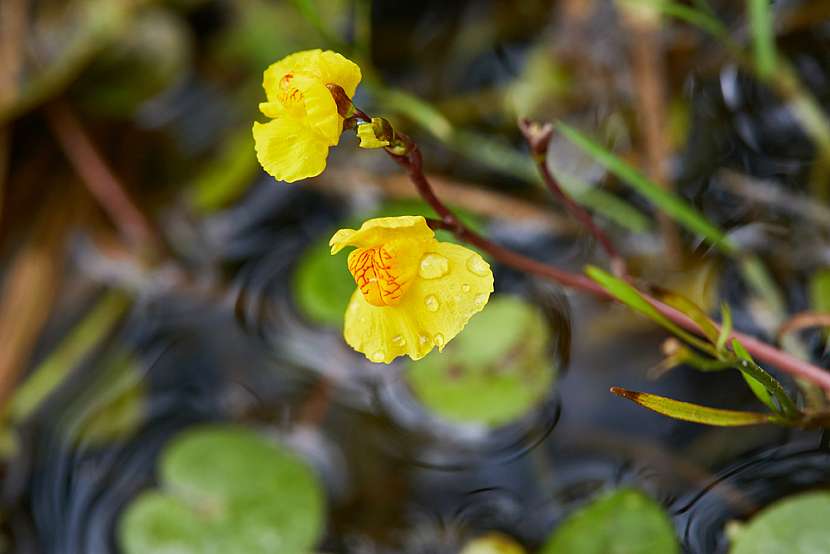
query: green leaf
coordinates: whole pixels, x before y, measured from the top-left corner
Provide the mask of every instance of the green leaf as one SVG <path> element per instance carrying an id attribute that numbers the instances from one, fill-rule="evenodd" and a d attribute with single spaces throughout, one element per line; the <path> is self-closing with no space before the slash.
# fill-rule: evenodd
<path id="1" fill-rule="evenodd" d="M 18 423 L 30 416 L 44 400 L 107 336 L 125 313 L 131 302 L 130 298 L 121 291 L 108 291 L 61 342 L 31 373 L 17 389 L 7 408 L 7 414 L 11 421 Z"/>
<path id="2" fill-rule="evenodd" d="M 102 356 L 100 361 L 96 363 L 95 380 L 72 401 L 66 416 L 61 422 L 69 438 L 75 441 L 94 444 L 101 444 L 127 438 L 143 423 L 147 401 L 147 388 L 143 375 L 141 360 L 131 351 L 121 346 L 116 346 Z"/>
<path id="3" fill-rule="evenodd" d="M 383 88 L 376 92 L 384 110 L 399 113 L 413 120 L 442 142 L 450 149 L 499 173 L 541 186 L 541 179 L 531 159 L 508 142 L 465 130 L 455 128 L 451 122 L 438 110 L 426 101 L 399 89 Z M 642 232 L 651 228 L 651 221 L 637 209 L 616 196 L 599 189 L 563 183 L 563 187 L 579 203 L 597 212 L 617 224 L 634 232 Z"/>
<path id="4" fill-rule="evenodd" d="M 770 12 L 770 0 L 747 0 L 747 4 L 753 43 L 753 50 L 756 71 L 762 79 L 771 77 L 775 71 L 776 65 L 776 49 L 774 39 L 773 18 Z"/>
<path id="5" fill-rule="evenodd" d="M 426 408 L 446 420 L 459 423 L 477 423 L 493 426 L 509 423 L 530 411 L 549 394 L 555 377 L 555 362 L 551 353 L 549 326 L 540 311 L 519 297 L 495 295 L 484 310 L 469 322 L 466 328 L 440 353 L 435 352 L 418 361 L 409 361 L 406 379 L 414 394 Z"/>
<path id="6" fill-rule="evenodd" d="M 744 370 L 743 370 L 739 364 L 738 368 L 747 384 L 757 398 L 769 408 L 776 412 L 780 411 L 772 396 L 764 385 Z M 747 362 L 754 362 L 749 354 L 737 339 L 732 339 L 732 347 L 738 358 Z"/>
<path id="7" fill-rule="evenodd" d="M 733 326 L 732 321 L 731 311 L 729 307 L 726 303 L 721 303 L 721 309 L 722 319 L 720 331 L 716 343 L 716 349 L 718 353 L 724 352 L 725 346 L 731 335 Z"/>
<path id="8" fill-rule="evenodd" d="M 714 344 L 718 341 L 719 331 L 706 312 L 696 304 L 689 299 L 679 294 L 669 291 L 661 291 L 659 297 L 665 303 L 683 313 L 698 325 L 706 337 Z"/>
<path id="9" fill-rule="evenodd" d="M 685 421 L 715 426 L 743 426 L 767 423 L 778 423 L 779 419 L 773 414 L 769 414 L 719 409 L 697 405 L 647 393 L 631 391 L 617 387 L 612 387 L 611 392 L 617 395 L 630 400 L 641 406 L 666 416 Z"/>
<path id="10" fill-rule="evenodd" d="M 659 504 L 641 492 L 632 489 L 622 488 L 604 494 L 573 514 L 557 528 L 540 551 L 540 554 L 674 554 L 681 552 L 671 521 Z"/>
<path id="11" fill-rule="evenodd" d="M 585 271 L 588 276 L 599 284 L 616 299 L 660 325 L 678 337 L 690 344 L 705 351 L 710 351 L 709 345 L 682 329 L 659 312 L 632 286 L 626 282 L 594 266 L 587 266 Z"/>
<path id="12" fill-rule="evenodd" d="M 125 554 L 140 554 L 165 552 L 183 554 L 238 552 L 253 554 L 280 552 L 304 554 L 310 551 L 322 531 L 324 510 L 322 490 L 312 470 L 292 453 L 244 428 L 227 425 L 207 425 L 184 432 L 165 449 L 160 462 L 161 492 L 151 491 L 140 495 L 127 509 L 119 522 L 118 537 Z"/>
<path id="13" fill-rule="evenodd" d="M 679 196 L 664 189 L 614 154 L 575 129 L 559 121 L 556 128 L 576 145 L 591 155 L 600 164 L 649 200 L 657 207 L 690 231 L 702 236 L 725 253 L 733 254 L 737 248 L 723 232 L 713 225 L 691 205 Z"/>
<path id="14" fill-rule="evenodd" d="M 822 491 L 801 494 L 783 499 L 764 509 L 744 527 L 739 529 L 735 534 L 730 554 L 816 554 L 830 551 L 830 530 L 827 525 L 830 520 L 830 493 Z"/>
<path id="15" fill-rule="evenodd" d="M 830 312 L 830 268 L 824 268 L 817 271 L 811 276 L 809 286 L 809 295 L 811 308 L 815 311 L 824 312 Z"/>
<path id="16" fill-rule="evenodd" d="M 734 352 L 741 361 L 736 366 L 741 372 L 755 396 L 774 411 L 787 417 L 794 418 L 799 415 L 799 411 L 780 383 L 761 367 L 756 364 L 749 353 L 737 339 L 733 339 L 731 344 Z M 773 395 L 778 403 L 773 400 Z"/>

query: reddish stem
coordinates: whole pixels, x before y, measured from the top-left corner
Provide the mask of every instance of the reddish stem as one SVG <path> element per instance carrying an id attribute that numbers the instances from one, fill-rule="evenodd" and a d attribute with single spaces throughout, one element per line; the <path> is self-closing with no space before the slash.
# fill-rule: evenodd
<path id="1" fill-rule="evenodd" d="M 459 219 L 435 194 L 423 171 L 422 157 L 418 148 L 406 135 L 396 134 L 397 138 L 407 146 L 407 154 L 400 156 L 386 150 L 408 173 L 410 178 L 423 198 L 441 218 L 440 222 L 434 222 L 434 225 L 453 232 L 456 236 L 488 253 L 496 260 L 515 269 L 549 279 L 564 286 L 587 292 L 602 298 L 616 300 L 608 292 L 586 276 L 566 271 L 533 259 L 494 243 L 465 226 Z M 803 378 L 830 392 L 830 372 L 793 356 L 749 335 L 733 331 L 731 337 L 738 339 L 751 354 L 760 361 L 774 366 L 794 377 Z M 699 326 L 684 314 L 645 293 L 640 292 L 659 312 L 681 327 L 702 336 Z"/>

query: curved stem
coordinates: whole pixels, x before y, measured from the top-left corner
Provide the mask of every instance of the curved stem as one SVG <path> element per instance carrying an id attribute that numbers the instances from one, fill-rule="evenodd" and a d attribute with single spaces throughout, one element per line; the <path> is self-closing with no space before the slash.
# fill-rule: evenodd
<path id="1" fill-rule="evenodd" d="M 387 150 L 388 154 L 407 171 L 411 180 L 423 198 L 441 218 L 439 222 L 432 222 L 437 226 L 452 232 L 460 239 L 488 253 L 497 261 L 524 272 L 552 280 L 564 286 L 592 294 L 598 297 L 613 300 L 614 298 L 595 282 L 582 274 L 576 274 L 533 259 L 497 244 L 468 228 L 436 195 L 424 173 L 422 157 L 416 144 L 407 135 L 397 134 L 397 138 L 406 146 L 406 154 L 400 155 Z M 776 367 L 792 376 L 805 379 L 830 392 L 830 372 L 793 356 L 749 335 L 733 331 L 731 337 L 739 340 L 756 359 Z M 702 335 L 700 327 L 684 314 L 645 293 L 640 293 L 663 315 L 686 330 Z"/>

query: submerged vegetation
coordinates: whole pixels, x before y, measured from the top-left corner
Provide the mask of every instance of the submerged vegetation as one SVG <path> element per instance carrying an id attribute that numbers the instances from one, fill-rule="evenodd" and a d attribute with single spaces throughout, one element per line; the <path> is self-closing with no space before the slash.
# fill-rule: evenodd
<path id="1" fill-rule="evenodd" d="M 830 400 L 830 268 L 826 248 L 830 225 L 830 10 L 822 1 L 558 0 L 397 3 L 363 0 L 43 0 L 4 0 L 0 5 L 0 185 L 3 270 L 0 291 L 0 453 L 3 471 L 0 552 L 74 553 L 639 554 L 803 554 L 830 550 L 830 533 L 822 523 L 830 510 Z"/>

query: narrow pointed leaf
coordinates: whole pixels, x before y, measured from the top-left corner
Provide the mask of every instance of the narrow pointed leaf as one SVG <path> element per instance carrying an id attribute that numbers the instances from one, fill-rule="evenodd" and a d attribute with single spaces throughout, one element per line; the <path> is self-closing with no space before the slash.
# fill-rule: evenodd
<path id="1" fill-rule="evenodd" d="M 719 353 L 723 352 L 726 344 L 732 332 L 732 322 L 731 311 L 728 305 L 722 302 L 721 309 L 722 319 L 720 331 L 716 343 L 716 349 Z"/>
<path id="2" fill-rule="evenodd" d="M 709 345 L 681 328 L 675 324 L 659 312 L 632 286 L 626 282 L 594 266 L 587 266 L 585 271 L 588 276 L 599 284 L 615 298 L 663 327 L 679 338 L 692 345 L 703 350 L 709 350 Z"/>
<path id="3" fill-rule="evenodd" d="M 794 403 L 789 397 L 781 384 L 766 371 L 755 363 L 750 354 L 737 339 L 732 339 L 732 348 L 740 362 L 736 367 L 740 370 L 749 387 L 758 399 L 773 410 L 787 417 L 794 417 L 798 414 L 798 410 Z"/>
<path id="4" fill-rule="evenodd" d="M 671 291 L 662 291 L 659 298 L 665 303 L 683 313 L 695 322 L 700 328 L 703 333 L 713 344 L 717 341 L 719 334 L 719 329 L 712 321 L 704 310 L 688 298 Z"/>
<path id="5" fill-rule="evenodd" d="M 672 418 L 685 421 L 715 426 L 733 427 L 772 423 L 779 423 L 780 419 L 774 414 L 718 409 L 672 399 L 652 394 L 632 391 L 612 386 L 611 392 L 621 397 L 626 398 L 643 407 Z"/>

